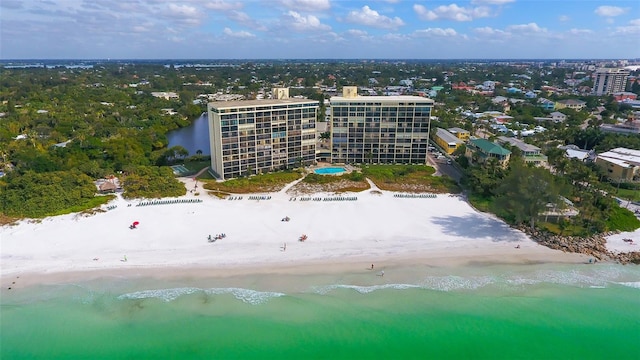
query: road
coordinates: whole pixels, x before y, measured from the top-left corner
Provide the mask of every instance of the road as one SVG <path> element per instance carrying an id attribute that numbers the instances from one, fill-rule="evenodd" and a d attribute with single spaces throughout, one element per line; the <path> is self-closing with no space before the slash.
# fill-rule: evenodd
<path id="1" fill-rule="evenodd" d="M 429 163 L 436 168 L 436 174 L 446 175 L 454 180 L 459 183 L 462 176 L 462 172 L 457 169 L 454 165 L 447 164 L 447 158 L 443 159 L 436 159 L 431 152 L 428 156 Z"/>

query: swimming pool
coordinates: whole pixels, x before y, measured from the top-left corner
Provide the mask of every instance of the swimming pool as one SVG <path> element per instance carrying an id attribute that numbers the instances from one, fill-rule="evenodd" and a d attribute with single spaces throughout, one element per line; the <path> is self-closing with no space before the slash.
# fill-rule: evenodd
<path id="1" fill-rule="evenodd" d="M 321 168 L 314 170 L 315 173 L 321 175 L 329 175 L 338 174 L 346 171 L 346 169 L 341 167 L 324 167 L 326 168 Z"/>

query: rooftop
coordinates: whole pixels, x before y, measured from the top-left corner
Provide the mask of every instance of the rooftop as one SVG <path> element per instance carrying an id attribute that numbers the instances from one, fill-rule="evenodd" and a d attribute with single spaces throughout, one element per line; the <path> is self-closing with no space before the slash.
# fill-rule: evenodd
<path id="1" fill-rule="evenodd" d="M 602 159 L 621 166 L 625 167 L 640 166 L 640 150 L 631 149 L 623 148 L 616 148 L 609 151 L 598 154 L 598 159 Z"/>
<path id="2" fill-rule="evenodd" d="M 437 130 L 436 135 L 440 138 L 442 139 L 449 144 L 461 144 L 464 142 L 458 138 L 457 137 L 446 130 L 441 128 L 437 128 Z"/>
<path id="3" fill-rule="evenodd" d="M 511 153 L 509 150 L 505 149 L 499 145 L 489 141 L 485 139 L 471 139 L 470 142 L 484 152 L 488 154 L 493 154 L 505 156 Z"/>
<path id="4" fill-rule="evenodd" d="M 308 99 L 290 98 L 288 99 L 275 99 L 253 100 L 238 100 L 234 101 L 214 102 L 210 102 L 209 105 L 211 108 L 222 109 L 228 108 L 247 107 L 266 106 L 288 104 L 295 104 L 314 103 L 319 105 L 319 101 Z"/>
<path id="5" fill-rule="evenodd" d="M 338 101 L 351 102 L 364 102 L 368 103 L 375 102 L 394 102 L 416 102 L 434 104 L 434 101 L 431 99 L 418 96 L 404 95 L 397 95 L 395 96 L 368 96 L 346 97 L 339 96 L 331 97 L 330 100 L 332 102 Z"/>
<path id="6" fill-rule="evenodd" d="M 522 151 L 526 153 L 534 152 L 538 152 L 542 149 L 534 145 L 526 143 L 524 141 L 514 138 L 507 137 L 503 136 L 499 136 L 498 138 L 499 142 L 504 143 L 508 143 L 518 148 Z"/>

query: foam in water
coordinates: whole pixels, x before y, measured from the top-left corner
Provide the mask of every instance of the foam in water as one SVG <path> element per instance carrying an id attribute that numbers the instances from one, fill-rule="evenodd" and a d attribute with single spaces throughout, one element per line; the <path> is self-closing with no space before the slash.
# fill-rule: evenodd
<path id="1" fill-rule="evenodd" d="M 635 281 L 637 282 L 620 282 L 616 283 L 618 284 L 629 287 L 640 289 L 640 281 Z"/>
<path id="2" fill-rule="evenodd" d="M 579 269 L 568 269 L 562 270 L 550 269 L 536 270 L 524 273 L 506 273 L 480 276 L 459 276 L 455 275 L 429 276 L 415 284 L 391 284 L 364 286 L 339 284 L 312 288 L 313 292 L 323 295 L 337 289 L 351 289 L 365 295 L 374 291 L 389 289 L 395 290 L 418 289 L 441 291 L 445 292 L 475 290 L 489 286 L 493 286 L 505 289 L 514 289 L 542 284 L 552 284 L 585 288 L 602 289 L 614 284 L 619 284 L 631 287 L 640 288 L 640 281 L 620 281 L 638 279 L 639 274 L 635 268 L 628 272 L 622 271 L 617 267 L 605 266 L 590 266 Z"/>
<path id="3" fill-rule="evenodd" d="M 264 303 L 270 299 L 276 297 L 284 296 L 286 294 L 275 292 L 264 292 L 240 288 L 217 288 L 205 289 L 189 287 L 183 288 L 160 289 L 150 290 L 145 290 L 121 295 L 117 298 L 120 300 L 129 299 L 138 299 L 157 298 L 167 302 L 172 301 L 182 296 L 193 294 L 199 292 L 203 292 L 208 295 L 214 295 L 231 294 L 237 299 L 248 304 L 256 305 Z"/>
<path id="4" fill-rule="evenodd" d="M 334 290 L 339 289 L 351 289 L 357 291 L 358 293 L 365 294 L 378 290 L 386 289 L 403 290 L 415 288 L 421 288 L 417 285 L 407 284 L 388 284 L 367 286 L 349 285 L 336 284 L 334 285 L 325 286 L 319 287 L 314 287 L 313 291 L 318 294 L 324 295 Z"/>

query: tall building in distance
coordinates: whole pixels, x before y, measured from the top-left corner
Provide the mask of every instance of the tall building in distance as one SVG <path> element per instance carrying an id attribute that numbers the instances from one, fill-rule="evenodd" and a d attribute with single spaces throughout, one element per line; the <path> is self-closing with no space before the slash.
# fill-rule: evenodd
<path id="1" fill-rule="evenodd" d="M 330 98 L 331 114 L 331 129 L 332 161 L 342 163 L 426 163 L 427 155 L 431 109 L 434 104 L 433 100 L 417 96 L 358 96 L 356 86 L 344 86 L 342 97 L 334 97 Z"/>
<path id="2" fill-rule="evenodd" d="M 288 88 L 274 88 L 273 93 L 274 99 L 219 102 L 208 103 L 208 116 L 211 156 L 211 168 L 221 179 L 226 179 L 311 164 L 315 161 L 316 141 L 316 119 L 319 105 L 318 101 L 305 99 L 289 98 Z"/>
<path id="3" fill-rule="evenodd" d="M 599 68 L 594 74 L 594 79 L 593 92 L 596 96 L 609 95 L 617 92 L 621 92 L 625 90 L 627 79 L 630 74 L 629 70 L 620 68 Z"/>

